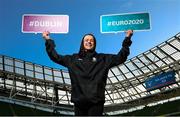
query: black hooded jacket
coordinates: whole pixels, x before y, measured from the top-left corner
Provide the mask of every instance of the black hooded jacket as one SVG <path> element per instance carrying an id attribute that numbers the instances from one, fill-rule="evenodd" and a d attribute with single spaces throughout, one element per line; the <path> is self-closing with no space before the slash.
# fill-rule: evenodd
<path id="1" fill-rule="evenodd" d="M 81 58 L 77 52 L 77 54 L 69 55 L 61 55 L 56 52 L 55 48 L 55 44 L 53 40 L 47 40 L 45 46 L 46 44 L 46 50 L 51 60 L 55 62 L 68 68 L 70 76 L 72 89 L 71 100 L 73 102 L 77 104 L 86 104 L 87 102 L 96 103 L 101 102 L 105 102 L 105 89 L 108 72 L 111 67 L 116 66 L 126 61 L 127 57 L 129 54 L 129 47 L 132 43 L 129 37 L 126 37 L 123 42 L 122 44 L 122 48 L 121 49 L 117 55 L 113 54 L 109 54 L 97 53 L 94 51 L 85 53 Z"/>

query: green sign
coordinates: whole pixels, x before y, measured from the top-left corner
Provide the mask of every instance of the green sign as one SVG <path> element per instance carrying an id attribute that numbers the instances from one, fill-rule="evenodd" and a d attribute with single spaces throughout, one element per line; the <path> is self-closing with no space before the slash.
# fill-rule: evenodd
<path id="1" fill-rule="evenodd" d="M 123 32 L 130 29 L 135 30 L 150 30 L 150 18 L 149 13 L 131 13 L 126 14 L 116 14 L 106 15 L 102 15 L 100 19 L 100 23 L 101 33 L 110 33 Z"/>

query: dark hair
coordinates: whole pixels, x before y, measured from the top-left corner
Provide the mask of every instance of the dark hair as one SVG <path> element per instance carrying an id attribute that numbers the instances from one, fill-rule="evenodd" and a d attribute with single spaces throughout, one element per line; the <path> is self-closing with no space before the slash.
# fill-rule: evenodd
<path id="1" fill-rule="evenodd" d="M 82 39 L 81 42 L 80 49 L 78 54 L 80 58 L 84 57 L 86 52 L 84 46 L 84 40 L 85 36 L 89 35 L 93 37 L 94 41 L 94 46 L 92 50 L 89 51 L 91 52 L 95 52 L 96 46 L 96 39 L 94 35 L 90 33 L 89 34 L 85 34 Z"/>

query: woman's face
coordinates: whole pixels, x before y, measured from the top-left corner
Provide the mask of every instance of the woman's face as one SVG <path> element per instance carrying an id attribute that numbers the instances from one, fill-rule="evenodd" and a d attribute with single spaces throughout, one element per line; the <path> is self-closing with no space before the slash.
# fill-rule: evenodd
<path id="1" fill-rule="evenodd" d="M 95 45 L 93 44 L 95 44 L 93 36 L 89 35 L 86 35 L 83 40 L 83 43 L 85 50 L 92 50 L 93 49 Z"/>

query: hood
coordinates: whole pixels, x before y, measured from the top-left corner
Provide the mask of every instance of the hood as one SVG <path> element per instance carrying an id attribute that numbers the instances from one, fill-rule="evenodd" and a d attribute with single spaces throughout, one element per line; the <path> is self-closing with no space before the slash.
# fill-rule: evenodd
<path id="1" fill-rule="evenodd" d="M 82 58 L 86 56 L 88 54 L 94 55 L 96 53 L 95 48 L 96 50 L 96 39 L 94 35 L 92 34 L 85 34 L 82 39 L 81 41 L 80 50 L 79 48 L 79 53 L 78 53 L 80 58 Z M 83 43 L 84 37 L 88 35 L 91 35 L 94 39 L 94 48 L 92 50 L 86 51 L 85 50 Z"/>

